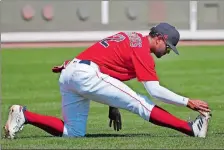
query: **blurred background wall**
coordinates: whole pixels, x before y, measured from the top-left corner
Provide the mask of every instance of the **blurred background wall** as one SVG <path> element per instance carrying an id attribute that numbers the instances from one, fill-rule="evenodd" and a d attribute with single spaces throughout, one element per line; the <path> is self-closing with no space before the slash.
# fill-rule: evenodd
<path id="1" fill-rule="evenodd" d="M 180 30 L 188 33 L 202 30 L 211 31 L 219 30 L 222 31 L 215 34 L 218 34 L 224 31 L 224 1 L 218 1 L 214 0 L 206 1 L 169 0 L 155 0 L 129 1 L 121 0 L 123 1 L 115 0 L 108 1 L 66 0 L 4 0 L 1 3 L 1 37 L 3 41 L 11 40 L 5 35 L 13 35 L 10 33 L 15 33 L 20 32 L 24 33 L 35 32 L 43 32 L 47 33 L 52 32 L 62 32 L 67 31 L 75 33 L 81 31 L 87 33 L 86 31 L 100 31 L 99 33 L 109 33 L 109 31 L 122 31 L 126 30 L 143 31 L 148 32 L 149 28 L 160 22 L 168 22 L 176 26 Z M 87 36 L 83 34 L 82 36 Z"/>

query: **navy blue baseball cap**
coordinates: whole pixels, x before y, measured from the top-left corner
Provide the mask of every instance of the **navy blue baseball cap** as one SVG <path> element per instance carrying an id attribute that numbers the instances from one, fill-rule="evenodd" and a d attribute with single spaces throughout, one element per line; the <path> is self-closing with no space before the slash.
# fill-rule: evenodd
<path id="1" fill-rule="evenodd" d="M 178 43 L 180 38 L 180 34 L 179 33 L 175 27 L 167 23 L 161 23 L 159 24 L 154 27 L 154 31 L 159 34 L 163 36 L 167 45 L 177 54 L 179 55 L 179 53 L 176 47 L 176 46 Z"/>

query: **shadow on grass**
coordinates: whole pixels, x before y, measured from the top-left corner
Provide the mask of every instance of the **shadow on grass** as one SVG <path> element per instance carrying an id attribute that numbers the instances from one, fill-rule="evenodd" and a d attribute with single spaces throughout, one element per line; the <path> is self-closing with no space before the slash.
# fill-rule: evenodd
<path id="1" fill-rule="evenodd" d="M 160 135 L 146 134 L 86 134 L 86 137 L 89 138 L 97 138 L 106 137 L 104 138 L 111 137 L 181 137 L 181 135 Z"/>
<path id="2" fill-rule="evenodd" d="M 26 136 L 22 137 L 22 136 L 17 138 L 17 139 L 21 139 L 30 138 L 28 139 L 34 138 L 32 139 L 39 138 L 56 138 L 56 137 L 49 135 L 41 135 L 39 136 Z"/>
<path id="3" fill-rule="evenodd" d="M 10 140 L 15 141 L 14 140 L 26 139 L 30 139 L 34 138 L 32 139 L 39 138 L 56 138 L 50 135 L 42 135 L 40 136 L 19 136 L 14 138 L 13 140 L 12 139 L 4 138 L 6 137 L 2 136 L 1 140 L 7 140 L 12 141 Z"/>
<path id="4" fill-rule="evenodd" d="M 224 135 L 224 132 L 216 132 L 214 133 L 211 134 L 220 135 Z"/>

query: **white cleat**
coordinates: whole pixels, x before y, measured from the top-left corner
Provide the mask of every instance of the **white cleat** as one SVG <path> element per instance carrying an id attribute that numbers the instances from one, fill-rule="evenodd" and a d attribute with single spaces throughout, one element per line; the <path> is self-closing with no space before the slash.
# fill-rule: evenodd
<path id="1" fill-rule="evenodd" d="M 192 127 L 194 134 L 195 137 L 198 137 L 205 138 L 208 130 L 208 124 L 211 117 L 211 114 L 209 113 L 204 113 L 205 116 L 201 115 L 200 115 L 196 118 L 194 122 L 192 122 Z"/>
<path id="2" fill-rule="evenodd" d="M 21 131 L 25 122 L 25 118 L 23 112 L 23 107 L 19 105 L 15 105 L 11 106 L 8 117 L 8 119 L 4 128 L 5 130 L 5 137 L 10 139 L 14 139 L 15 138 L 15 134 L 20 131 Z"/>

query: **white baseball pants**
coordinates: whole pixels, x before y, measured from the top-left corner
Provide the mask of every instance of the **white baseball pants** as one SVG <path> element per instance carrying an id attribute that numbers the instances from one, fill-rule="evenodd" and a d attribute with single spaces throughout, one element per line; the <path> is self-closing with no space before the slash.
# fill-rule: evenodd
<path id="1" fill-rule="evenodd" d="M 80 137 L 85 136 L 90 102 L 90 99 L 100 103 L 126 110 L 138 115 L 149 122 L 151 111 L 155 104 L 146 97 L 138 94 L 122 82 L 105 74 L 101 73 L 97 65 L 93 62 L 89 65 L 87 64 L 79 63 L 80 60 L 74 59 L 61 73 L 59 80 L 60 90 L 62 98 L 62 110 L 64 123 L 64 127 L 63 136 L 70 137 Z"/>

